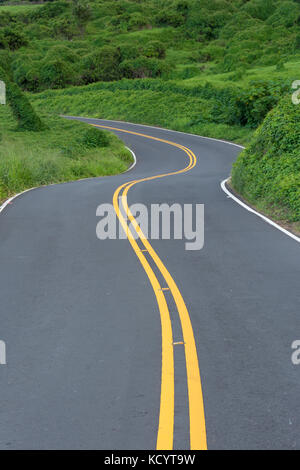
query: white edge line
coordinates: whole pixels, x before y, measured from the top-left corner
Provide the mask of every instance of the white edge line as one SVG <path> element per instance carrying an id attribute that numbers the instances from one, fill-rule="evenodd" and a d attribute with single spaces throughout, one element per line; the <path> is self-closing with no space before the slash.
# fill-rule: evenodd
<path id="1" fill-rule="evenodd" d="M 226 186 L 226 184 L 229 180 L 229 178 L 228 178 L 221 182 L 221 187 L 224 192 L 228 195 L 228 197 L 232 199 L 244 208 L 262 219 L 269 224 L 276 228 L 290 237 L 299 243 L 300 243 L 300 238 L 295 235 L 291 232 L 285 229 L 267 217 L 256 211 L 243 202 L 238 198 L 231 193 Z"/>
<path id="2" fill-rule="evenodd" d="M 130 167 L 126 170 L 125 169 L 125 173 L 124 171 L 123 174 L 128 172 L 134 168 L 137 162 L 137 159 L 135 154 L 130 148 L 126 146 L 125 148 L 130 151 L 133 157 L 134 161 Z"/>
<path id="3" fill-rule="evenodd" d="M 0 213 L 15 199 L 20 196 L 26 193 L 35 189 L 37 189 L 37 187 L 32 187 L 34 188 L 30 188 L 11 197 L 4 202 L 0 207 Z"/>

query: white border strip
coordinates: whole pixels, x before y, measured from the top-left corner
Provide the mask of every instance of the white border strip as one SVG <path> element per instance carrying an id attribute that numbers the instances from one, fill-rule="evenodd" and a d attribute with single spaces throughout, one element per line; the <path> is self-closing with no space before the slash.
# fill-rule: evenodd
<path id="1" fill-rule="evenodd" d="M 128 172 L 134 168 L 137 163 L 137 159 L 135 154 L 130 148 L 126 146 L 125 148 L 130 151 L 133 157 L 134 161 L 130 167 L 126 170 L 125 169 L 125 173 L 124 171 L 123 174 Z"/>
<path id="2" fill-rule="evenodd" d="M 32 187 L 34 188 L 30 188 L 11 197 L 4 202 L 0 207 L 0 213 L 15 199 L 20 196 L 26 193 L 35 189 L 37 189 L 37 187 Z"/>
<path id="3" fill-rule="evenodd" d="M 299 243 L 300 243 L 300 238 L 295 235 L 291 232 L 285 229 L 273 221 L 250 207 L 235 196 L 227 189 L 226 184 L 229 180 L 229 178 L 228 178 L 221 182 L 221 186 L 222 190 L 226 193 L 228 197 L 232 199 L 244 208 L 262 219 L 269 224 L 276 228 L 290 237 Z"/>

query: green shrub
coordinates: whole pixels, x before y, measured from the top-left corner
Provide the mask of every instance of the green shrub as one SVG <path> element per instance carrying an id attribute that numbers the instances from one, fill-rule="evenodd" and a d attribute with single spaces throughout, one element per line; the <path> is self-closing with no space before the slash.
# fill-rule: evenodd
<path id="1" fill-rule="evenodd" d="M 120 57 L 120 61 L 123 61 L 129 59 L 134 59 L 138 57 L 142 52 L 143 54 L 143 46 L 130 43 L 131 42 L 124 42 L 119 45 Z"/>
<path id="2" fill-rule="evenodd" d="M 208 40 L 214 39 L 218 37 L 219 32 L 221 29 L 231 17 L 229 10 L 229 5 L 224 5 L 220 12 L 219 10 L 220 5 L 213 0 L 209 2 L 202 2 L 207 4 L 201 8 L 197 2 L 192 2 L 186 21 L 186 28 L 187 34 L 198 39 L 201 38 Z"/>
<path id="3" fill-rule="evenodd" d="M 166 56 L 166 48 L 164 44 L 160 41 L 149 41 L 144 48 L 144 55 L 147 57 L 151 57 L 160 59 L 164 59 Z"/>
<path id="4" fill-rule="evenodd" d="M 267 20 L 274 12 L 277 6 L 275 1 L 273 0 L 252 0 L 248 2 L 247 2 L 243 8 L 247 13 L 253 17 L 263 21 Z"/>
<path id="5" fill-rule="evenodd" d="M 50 48 L 47 53 L 45 57 L 45 62 L 48 62 L 60 60 L 71 64 L 78 62 L 79 58 L 75 51 L 69 47 L 68 47 L 64 45 L 54 45 L 56 46 Z"/>
<path id="6" fill-rule="evenodd" d="M 278 81 L 271 81 L 257 80 L 252 82 L 250 87 L 248 90 L 240 91 L 235 102 L 236 114 L 241 125 L 246 125 L 250 127 L 255 128 L 261 123 L 269 111 L 275 107 L 281 98 L 288 90 L 291 84 L 289 83 Z"/>
<path id="7" fill-rule="evenodd" d="M 120 65 L 120 69 L 122 76 L 128 78 L 132 79 L 139 78 L 152 78 L 159 77 L 170 72 L 171 66 L 165 62 L 158 59 L 140 56 L 139 58 L 131 60 L 127 60 L 123 61 Z"/>
<path id="8" fill-rule="evenodd" d="M 6 11 L 0 11 L 0 27 L 4 27 L 8 25 L 12 20 L 12 16 Z"/>
<path id="9" fill-rule="evenodd" d="M 21 87 L 23 90 L 30 91 L 38 90 L 39 88 L 39 82 L 37 88 L 33 86 L 32 87 L 31 81 L 32 80 L 28 79 L 31 71 L 33 70 L 34 66 L 34 62 L 30 59 L 28 58 L 26 62 L 22 60 L 17 60 L 14 62 L 13 73 L 13 78 L 17 85 Z M 39 77 L 39 72 L 38 75 Z"/>
<path id="10" fill-rule="evenodd" d="M 148 18 L 146 18 L 144 14 L 137 12 L 133 13 L 135 14 L 130 15 L 130 17 L 128 23 L 128 30 L 137 30 L 142 29 L 146 26 L 148 26 L 150 22 Z"/>
<path id="11" fill-rule="evenodd" d="M 4 28 L 4 38 L 10 50 L 14 51 L 18 49 L 23 46 L 26 46 L 28 43 L 28 41 L 24 34 L 14 29 L 7 27 L 8 28 Z"/>
<path id="12" fill-rule="evenodd" d="M 8 44 L 6 39 L 5 36 L 1 30 L 0 32 L 0 49 L 4 49 L 8 47 Z"/>
<path id="13" fill-rule="evenodd" d="M 300 49 L 300 34 L 297 34 L 295 40 L 295 49 L 298 50 Z"/>
<path id="14" fill-rule="evenodd" d="M 185 19 L 184 15 L 179 12 L 173 11 L 168 8 L 165 8 L 155 15 L 154 22 L 159 26 L 164 26 L 168 25 L 176 27 L 183 25 L 185 23 Z"/>
<path id="15" fill-rule="evenodd" d="M 274 13 L 268 18 L 267 23 L 273 26 L 285 26 L 286 28 L 290 28 L 294 25 L 296 25 L 299 19 L 300 15 L 300 6 L 295 3 L 296 2 L 290 1 L 281 1 Z"/>
<path id="16" fill-rule="evenodd" d="M 32 21 L 35 21 L 51 19 L 61 15 L 67 11 L 70 7 L 70 3 L 66 1 L 54 1 L 52 2 L 48 2 L 44 5 L 39 8 L 33 10 L 28 14 L 28 18 Z"/>
<path id="17" fill-rule="evenodd" d="M 263 123 L 256 132 L 250 145 L 238 158 L 233 167 L 232 176 L 232 181 L 234 188 L 250 201 L 260 207 L 269 209 L 275 206 L 277 216 L 293 221 L 300 221 L 300 107 L 292 104 L 290 95 L 282 100 L 276 108 L 270 112 Z"/>
<path id="18" fill-rule="evenodd" d="M 28 24 L 25 30 L 27 37 L 29 37 L 31 42 L 36 39 L 39 40 L 47 38 L 51 36 L 52 32 L 52 27 L 37 23 L 31 23 L 29 24 Z M 59 35 L 57 34 L 59 33 L 55 32 L 55 36 Z"/>
<path id="19" fill-rule="evenodd" d="M 66 62 L 60 59 L 49 61 L 43 61 L 40 70 L 40 83 L 43 88 L 62 88 L 70 84 L 74 83 L 75 79 L 75 72 L 72 66 Z"/>
<path id="20" fill-rule="evenodd" d="M 100 129 L 94 128 L 96 127 L 90 127 L 85 133 L 82 140 L 82 144 L 86 147 L 89 148 L 106 147 L 108 146 L 110 141 L 109 138 L 108 133 Z"/>
<path id="21" fill-rule="evenodd" d="M 104 47 L 95 52 L 88 55 L 83 59 L 82 64 L 82 79 L 84 83 L 91 83 L 97 81 L 105 81 L 116 80 L 120 78 L 119 68 L 120 60 L 120 49 L 109 46 L 104 46 Z"/>
<path id="22" fill-rule="evenodd" d="M 64 39 L 71 40 L 77 35 L 78 35 L 78 29 L 76 24 L 72 19 L 66 18 L 57 18 L 52 22 L 52 26 L 54 35 L 56 35 Z"/>
<path id="23" fill-rule="evenodd" d="M 5 50 L 0 50 L 0 69 L 2 68 L 6 73 L 10 75 L 11 71 L 11 54 L 9 51 Z"/>

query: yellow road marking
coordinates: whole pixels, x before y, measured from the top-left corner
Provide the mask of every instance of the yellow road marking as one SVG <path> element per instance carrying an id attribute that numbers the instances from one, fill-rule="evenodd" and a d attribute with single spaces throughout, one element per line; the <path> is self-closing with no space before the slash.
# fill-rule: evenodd
<path id="1" fill-rule="evenodd" d="M 160 413 L 157 441 L 157 450 L 168 450 L 173 448 L 174 418 L 174 365 L 172 328 L 169 310 L 160 284 L 150 265 L 140 250 L 134 238 L 121 213 L 118 201 L 119 195 L 122 191 L 121 201 L 124 209 L 145 248 L 149 253 L 165 280 L 175 300 L 181 323 L 185 348 L 188 393 L 189 399 L 190 439 L 190 450 L 207 450 L 207 445 L 204 406 L 197 351 L 192 327 L 189 315 L 183 298 L 174 280 L 161 260 L 146 238 L 132 214 L 127 203 L 127 194 L 130 188 L 138 183 L 190 171 L 196 164 L 197 159 L 193 152 L 188 148 L 174 142 L 135 132 L 107 126 L 93 124 L 93 126 L 110 129 L 143 137 L 168 144 L 181 149 L 189 156 L 189 164 L 183 169 L 165 174 L 161 174 L 125 183 L 116 190 L 113 197 L 114 208 L 131 244 L 148 276 L 155 293 L 160 312 L 162 331 L 162 371 Z"/>

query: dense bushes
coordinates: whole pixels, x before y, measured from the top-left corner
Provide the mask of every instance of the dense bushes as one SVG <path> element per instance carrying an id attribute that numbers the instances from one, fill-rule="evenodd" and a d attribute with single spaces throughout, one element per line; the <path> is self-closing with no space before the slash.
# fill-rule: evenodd
<path id="1" fill-rule="evenodd" d="M 27 38 L 21 32 L 16 29 L 15 29 L 7 27 L 3 29 L 2 33 L 5 43 L 9 49 L 13 51 L 18 49 L 23 46 L 27 46 L 28 42 Z"/>
<path id="2" fill-rule="evenodd" d="M 40 8 L 32 10 L 31 12 L 27 14 L 27 21 L 35 22 L 41 20 L 48 20 L 59 16 L 65 13 L 69 13 L 71 4 L 67 1 L 63 1 L 59 0 L 59 1 L 48 2 L 41 6 Z"/>
<path id="3" fill-rule="evenodd" d="M 116 48 L 109 46 L 104 46 L 104 47 L 95 52 L 88 55 L 83 59 L 82 70 L 82 78 L 84 83 L 91 83 L 97 81 L 105 81 L 116 80 L 120 78 L 119 68 L 120 60 L 120 51 Z"/>
<path id="4" fill-rule="evenodd" d="M 88 148 L 107 147 L 109 144 L 109 138 L 107 132 L 103 131 L 103 130 L 92 127 L 91 126 L 84 134 L 82 140 L 83 145 Z"/>
<path id="5" fill-rule="evenodd" d="M 117 80 L 123 77 L 137 78 L 144 77 L 169 77 L 170 64 L 175 69 L 173 77 L 187 79 L 196 75 L 206 68 L 215 73 L 238 73 L 255 65 L 275 65 L 279 71 L 285 61 L 300 51 L 299 30 L 300 2 L 289 0 L 165 0 L 162 7 L 160 0 L 130 1 L 118 1 L 112 0 L 84 2 L 80 0 L 64 1 L 49 1 L 20 12 L 20 7 L 14 12 L 13 7 L 0 14 L 0 49 L 9 49 L 18 52 L 13 58 L 13 69 L 19 85 L 28 91 L 41 91 L 48 87 L 63 87 L 102 80 L 106 81 Z M 50 71 L 46 65 L 46 55 L 59 44 L 64 44 L 70 51 L 75 49 L 78 41 L 83 41 L 86 50 L 76 61 L 77 66 L 72 70 L 73 59 L 64 54 L 51 58 Z M 62 59 L 65 67 L 59 64 Z"/>
<path id="6" fill-rule="evenodd" d="M 40 83 L 41 87 L 46 88 L 62 88 L 69 84 L 74 83 L 75 75 L 75 71 L 69 63 L 64 61 L 60 59 L 46 61 L 41 65 L 40 74 Z"/>
<path id="7" fill-rule="evenodd" d="M 279 80 L 267 81 L 262 80 L 258 81 L 253 81 L 249 89 L 245 90 L 240 90 L 235 101 L 235 114 L 237 117 L 240 125 L 246 125 L 252 128 L 256 128 L 263 120 L 269 111 L 275 107 L 281 98 L 290 88 L 290 82 Z"/>
<path id="8" fill-rule="evenodd" d="M 4 49 L 7 48 L 8 44 L 7 45 L 7 41 L 3 32 L 1 30 L 0 35 L 0 49 Z"/>
<path id="9" fill-rule="evenodd" d="M 292 104 L 290 97 L 285 97 L 275 109 L 270 112 L 262 125 L 256 132 L 250 146 L 238 158 L 233 168 L 232 177 L 232 183 L 235 189 L 251 202 L 264 209 L 268 209 L 278 217 L 292 221 L 300 221 L 300 107 Z"/>
<path id="10" fill-rule="evenodd" d="M 25 63 L 21 54 L 15 57 L 13 63 L 14 79 L 18 85 L 27 91 L 37 92 L 50 88 L 64 88 L 70 85 L 87 84 L 99 81 L 114 81 L 123 78 L 137 78 L 166 76 L 171 69 L 170 64 L 164 60 L 165 54 L 165 49 L 161 41 L 150 41 L 145 47 L 136 45 L 130 47 L 106 46 L 95 48 L 93 52 L 87 53 L 84 49 L 79 56 L 76 49 L 62 45 L 58 45 L 51 48 L 44 57 L 38 59 L 39 55 L 29 55 Z"/>
<path id="11" fill-rule="evenodd" d="M 71 40 L 78 34 L 78 30 L 75 22 L 68 18 L 59 18 L 52 22 L 52 24 L 53 34 L 63 39 L 70 40 Z"/>
<path id="12" fill-rule="evenodd" d="M 133 79 L 138 78 L 152 78 L 159 77 L 169 72 L 170 68 L 166 62 L 163 62 L 158 59 L 154 58 L 145 57 L 141 56 L 141 57 L 135 59 L 127 60 L 123 61 L 120 65 L 120 70 L 122 77 L 131 78 Z"/>

